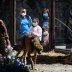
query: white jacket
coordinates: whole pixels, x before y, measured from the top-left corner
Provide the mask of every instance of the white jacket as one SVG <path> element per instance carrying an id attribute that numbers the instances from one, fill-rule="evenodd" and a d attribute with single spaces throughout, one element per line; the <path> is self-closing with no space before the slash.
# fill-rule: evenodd
<path id="1" fill-rule="evenodd" d="M 30 32 L 33 33 L 33 34 L 38 36 L 40 41 L 41 41 L 42 37 L 42 28 L 38 25 L 35 27 L 31 26 L 30 28 Z"/>

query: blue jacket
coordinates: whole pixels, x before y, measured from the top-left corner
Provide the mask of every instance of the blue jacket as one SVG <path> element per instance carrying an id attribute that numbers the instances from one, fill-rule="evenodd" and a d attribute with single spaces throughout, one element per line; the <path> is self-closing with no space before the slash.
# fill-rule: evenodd
<path id="1" fill-rule="evenodd" d="M 23 37 L 24 35 L 25 30 L 27 32 L 31 31 L 30 30 L 31 22 L 29 17 L 28 16 L 22 17 L 20 15 L 19 19 L 20 23 L 20 36 Z"/>
<path id="2" fill-rule="evenodd" d="M 43 15 L 43 22 L 48 22 L 48 17 L 49 17 L 47 12 L 44 12 Z"/>

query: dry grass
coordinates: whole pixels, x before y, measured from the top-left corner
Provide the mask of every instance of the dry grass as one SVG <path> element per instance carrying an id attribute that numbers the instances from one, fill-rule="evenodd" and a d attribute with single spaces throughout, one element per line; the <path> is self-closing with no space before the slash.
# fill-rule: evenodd
<path id="1" fill-rule="evenodd" d="M 45 56 L 66 56 L 66 54 L 61 53 L 57 53 L 53 51 L 49 51 L 51 52 L 42 52 L 42 54 L 40 55 Z M 34 54 L 31 54 L 32 57 Z"/>
<path id="2" fill-rule="evenodd" d="M 47 56 L 67 56 L 65 54 L 61 53 L 57 53 L 53 51 L 49 51 L 51 52 L 42 52 L 42 54 L 40 55 Z M 20 57 L 23 55 L 24 51 L 21 51 L 19 55 L 17 56 Z M 31 54 L 32 57 L 34 54 Z M 0 56 L 2 56 L 1 53 Z"/>
<path id="3" fill-rule="evenodd" d="M 61 53 L 57 53 L 53 51 L 48 52 L 42 53 L 42 55 L 49 56 L 67 56 L 65 54 Z"/>

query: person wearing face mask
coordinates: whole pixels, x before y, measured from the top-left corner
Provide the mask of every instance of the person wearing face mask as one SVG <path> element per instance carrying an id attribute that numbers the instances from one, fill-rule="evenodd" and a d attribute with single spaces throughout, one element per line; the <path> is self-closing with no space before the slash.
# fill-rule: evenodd
<path id="1" fill-rule="evenodd" d="M 38 37 L 41 42 L 42 34 L 42 28 L 38 25 L 39 23 L 39 19 L 38 18 L 34 18 L 32 22 L 32 26 L 30 28 L 30 33 L 38 36 Z"/>
<path id="2" fill-rule="evenodd" d="M 47 27 L 43 27 L 43 34 L 42 39 L 44 47 L 45 46 L 49 43 L 49 35 L 48 28 Z"/>
<path id="3" fill-rule="evenodd" d="M 42 17 L 43 17 L 43 23 L 42 27 L 48 26 L 46 27 L 48 27 L 49 22 L 49 18 L 48 11 L 45 7 L 44 10 Z"/>
<path id="4" fill-rule="evenodd" d="M 31 17 L 27 15 L 26 10 L 27 9 L 21 9 L 19 19 L 20 26 L 19 27 L 20 31 L 19 29 L 20 33 L 20 37 L 23 37 L 25 32 L 29 33 L 30 31 L 30 27 L 32 23 L 31 18 Z"/>

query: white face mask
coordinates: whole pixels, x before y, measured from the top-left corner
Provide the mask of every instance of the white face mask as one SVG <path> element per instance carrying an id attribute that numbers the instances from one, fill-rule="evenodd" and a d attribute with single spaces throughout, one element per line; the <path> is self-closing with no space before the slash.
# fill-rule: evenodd
<path id="1" fill-rule="evenodd" d="M 37 21 L 36 23 L 32 23 L 32 24 L 35 28 L 38 24 Z"/>
<path id="2" fill-rule="evenodd" d="M 43 35 L 46 35 L 44 36 L 48 35 L 48 33 L 46 30 L 44 33 L 43 31 Z"/>
<path id="3" fill-rule="evenodd" d="M 48 17 L 48 13 L 43 13 L 44 18 L 45 17 Z"/>
<path id="4" fill-rule="evenodd" d="M 22 15 L 23 17 L 27 14 L 25 13 L 21 13 L 21 17 Z"/>

